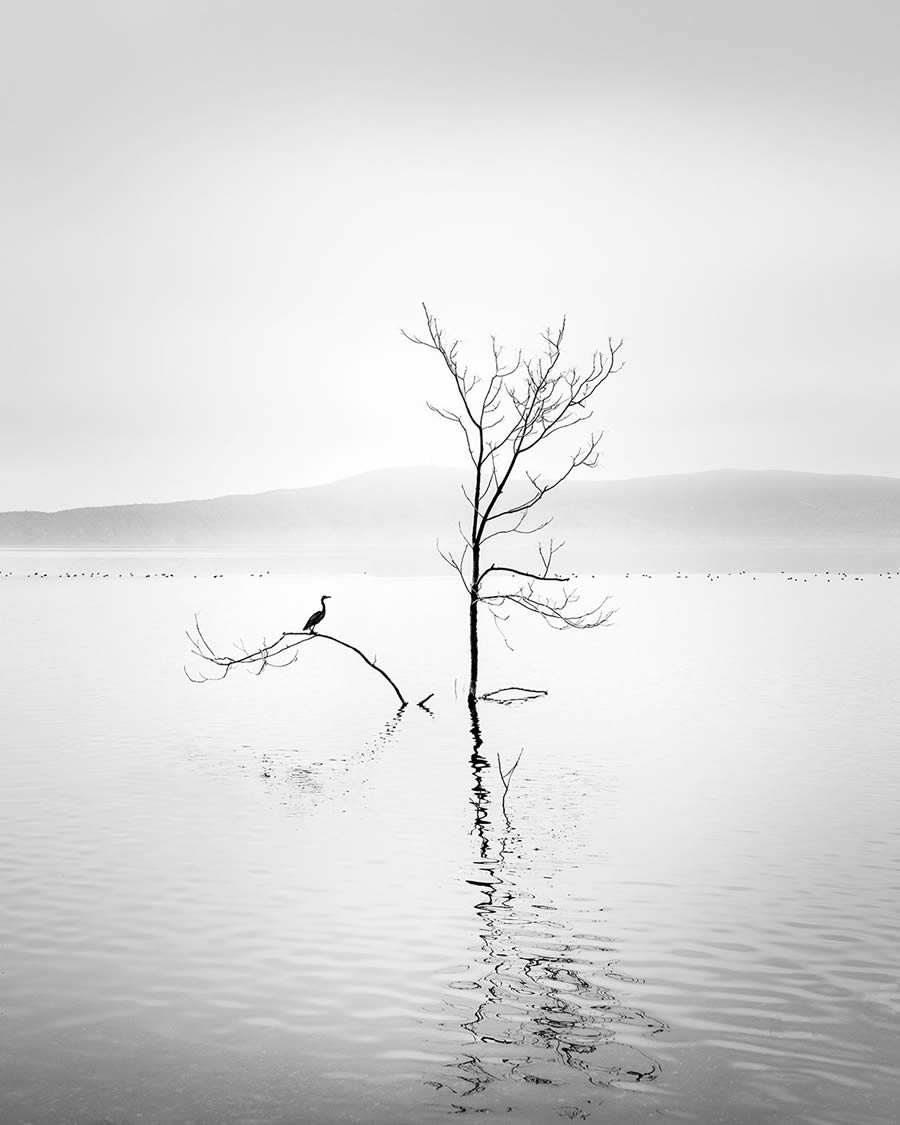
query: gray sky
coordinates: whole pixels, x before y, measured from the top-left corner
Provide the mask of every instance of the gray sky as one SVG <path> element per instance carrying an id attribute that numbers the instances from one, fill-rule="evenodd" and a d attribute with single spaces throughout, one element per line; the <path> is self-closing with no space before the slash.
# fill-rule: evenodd
<path id="1" fill-rule="evenodd" d="M 611 334 L 625 336 L 628 366 L 599 404 L 608 477 L 727 467 L 780 468 L 900 475 L 894 348 L 900 254 L 899 5 L 893 2 L 526 2 L 294 3 L 255 0 L 3 4 L 0 117 L 3 289 L 0 508 L 40 508 L 204 496 L 315 483 L 382 465 L 461 462 L 454 433 L 423 407 L 448 390 L 433 356 L 403 341 L 399 328 L 418 328 L 423 298 L 479 357 L 489 332 L 518 346 L 567 312 L 574 359 Z"/>

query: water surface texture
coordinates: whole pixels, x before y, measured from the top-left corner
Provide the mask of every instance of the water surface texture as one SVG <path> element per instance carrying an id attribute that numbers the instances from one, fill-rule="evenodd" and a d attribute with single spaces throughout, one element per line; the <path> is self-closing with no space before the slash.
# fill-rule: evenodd
<path id="1" fill-rule="evenodd" d="M 612 628 L 573 636 L 510 621 L 511 653 L 489 625 L 485 632 L 484 690 L 513 684 L 548 689 L 548 697 L 517 706 L 480 705 L 477 739 L 465 703 L 465 605 L 451 580 L 296 576 L 237 559 L 37 556 L 9 553 L 0 560 L 0 717 L 0 1120 L 7 1124 L 429 1122 L 467 1111 L 506 1121 L 592 1120 L 847 1123 L 895 1122 L 900 1096 L 900 840 L 898 578 L 871 576 L 588 577 L 585 592 L 614 593 L 619 610 Z M 321 642 L 290 668 L 194 686 L 182 674 L 194 611 L 214 643 L 253 642 L 299 626 L 329 592 L 328 629 L 378 657 L 413 701 L 433 692 L 430 709 L 398 709 L 390 688 L 352 655 Z M 496 755 L 508 766 L 523 751 L 503 812 Z"/>

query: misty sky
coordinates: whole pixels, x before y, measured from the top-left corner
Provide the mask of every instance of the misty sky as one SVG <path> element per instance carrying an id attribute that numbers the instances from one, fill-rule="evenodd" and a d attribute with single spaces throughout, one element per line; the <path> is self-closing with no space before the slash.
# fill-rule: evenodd
<path id="1" fill-rule="evenodd" d="M 5 2 L 0 50 L 3 256 L 0 509 L 173 499 L 310 484 L 389 464 L 461 464 L 455 434 L 423 406 L 450 392 L 433 355 L 404 342 L 399 328 L 418 329 L 423 298 L 465 342 L 474 367 L 490 332 L 515 345 L 534 343 L 540 330 L 567 312 L 575 359 L 612 334 L 625 337 L 628 366 L 597 405 L 606 436 L 602 472 L 611 477 L 737 466 L 900 475 L 893 328 L 900 291 L 899 4 L 859 2 L 459 2 L 356 2 Z"/>

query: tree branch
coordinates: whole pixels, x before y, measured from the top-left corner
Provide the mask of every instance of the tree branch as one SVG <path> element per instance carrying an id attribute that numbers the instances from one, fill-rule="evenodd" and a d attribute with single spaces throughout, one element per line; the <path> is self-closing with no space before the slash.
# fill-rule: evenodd
<path id="1" fill-rule="evenodd" d="M 246 667 L 258 675 L 268 667 L 284 667 L 296 661 L 298 654 L 295 650 L 301 645 L 316 639 L 329 641 L 355 653 L 371 668 L 384 678 L 394 691 L 403 708 L 408 704 L 397 685 L 387 672 L 355 646 L 334 636 L 312 631 L 284 631 L 274 642 L 262 644 L 258 649 L 236 657 L 218 654 L 207 641 L 200 628 L 199 617 L 195 613 L 194 617 L 196 636 L 186 631 L 194 655 L 221 670 L 221 675 L 208 676 L 202 673 L 199 678 L 192 677 L 185 666 L 185 674 L 190 681 L 197 683 L 224 679 L 233 668 Z M 292 657 L 286 663 L 273 663 L 273 659 L 293 651 Z"/>
<path id="2" fill-rule="evenodd" d="M 571 581 L 571 576 L 566 577 L 537 574 L 520 570 L 516 568 L 492 564 L 486 570 L 482 572 L 482 579 L 492 572 L 503 572 L 515 574 L 523 577 L 538 581 L 561 582 Z"/>

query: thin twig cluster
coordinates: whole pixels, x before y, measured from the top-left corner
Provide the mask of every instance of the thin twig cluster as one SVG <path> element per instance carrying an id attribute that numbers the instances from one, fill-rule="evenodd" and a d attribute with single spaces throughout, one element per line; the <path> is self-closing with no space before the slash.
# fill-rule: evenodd
<path id="1" fill-rule="evenodd" d="M 274 642 L 266 642 L 264 637 L 262 645 L 255 651 L 249 652 L 242 639 L 234 645 L 238 655 L 234 656 L 217 653 L 210 645 L 200 627 L 199 616 L 194 614 L 195 633 L 185 630 L 193 655 L 219 669 L 221 674 L 209 675 L 201 671 L 192 676 L 185 665 L 185 674 L 191 682 L 200 683 L 224 679 L 233 668 L 243 668 L 259 676 L 268 666 L 285 667 L 296 662 L 299 654 L 296 650 L 300 644 L 312 639 L 318 634 L 310 633 L 283 632 Z M 282 662 L 278 659 L 291 652 L 288 659 Z"/>

